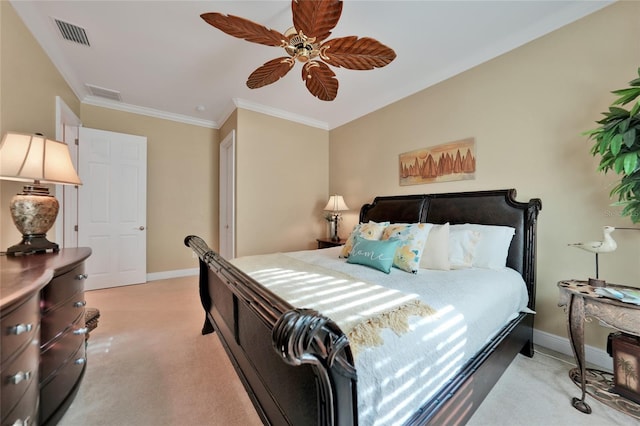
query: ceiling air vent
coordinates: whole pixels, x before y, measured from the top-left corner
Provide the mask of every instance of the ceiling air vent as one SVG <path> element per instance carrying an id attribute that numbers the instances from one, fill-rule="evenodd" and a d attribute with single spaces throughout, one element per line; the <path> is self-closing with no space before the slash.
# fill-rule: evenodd
<path id="1" fill-rule="evenodd" d="M 86 84 L 86 85 L 90 92 L 92 96 L 100 97 L 116 101 L 122 101 L 121 96 L 119 91 L 104 88 L 96 86 L 90 84 Z"/>
<path id="2" fill-rule="evenodd" d="M 87 46 L 91 46 L 90 45 L 86 32 L 83 28 L 77 26 L 54 18 L 54 20 L 63 38 L 70 41 Z"/>

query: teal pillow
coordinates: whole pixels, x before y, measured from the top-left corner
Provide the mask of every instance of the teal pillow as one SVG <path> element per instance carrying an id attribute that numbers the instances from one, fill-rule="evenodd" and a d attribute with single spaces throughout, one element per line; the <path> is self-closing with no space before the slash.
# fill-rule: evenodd
<path id="1" fill-rule="evenodd" d="M 347 260 L 348 263 L 365 265 L 382 271 L 388 274 L 392 268 L 395 253 L 401 241 L 395 239 L 382 241 L 378 240 L 369 240 L 356 236 L 351 252 Z"/>

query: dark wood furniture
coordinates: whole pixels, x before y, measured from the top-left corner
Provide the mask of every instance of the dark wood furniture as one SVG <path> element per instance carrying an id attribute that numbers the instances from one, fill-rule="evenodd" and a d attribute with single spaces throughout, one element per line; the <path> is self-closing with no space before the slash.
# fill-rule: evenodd
<path id="1" fill-rule="evenodd" d="M 559 294 L 559 306 L 564 308 L 567 314 L 567 325 L 571 346 L 575 357 L 577 368 L 570 372 L 570 376 L 581 388 L 581 398 L 573 397 L 572 404 L 576 409 L 589 415 L 592 410 L 585 400 L 589 388 L 596 389 L 592 394 L 600 401 L 622 411 L 626 411 L 637 418 L 640 418 L 640 406 L 633 403 L 620 403 L 619 399 L 611 396 L 611 391 L 605 398 L 599 395 L 598 389 L 611 388 L 609 376 L 597 370 L 590 371 L 586 367 L 584 344 L 584 324 L 587 318 L 594 318 L 610 327 L 631 335 L 640 336 L 640 306 L 600 296 L 595 292 L 595 288 L 589 285 L 587 281 L 573 280 L 566 280 L 558 282 Z M 611 288 L 622 288 L 624 287 L 613 284 L 606 284 Z"/>
<path id="2" fill-rule="evenodd" d="M 199 256 L 200 274 L 200 294 L 206 316 L 202 334 L 216 331 L 264 424 L 325 425 L 358 425 L 357 398 L 357 373 L 348 339 L 331 320 L 312 311 L 296 309 L 260 285 L 208 247 L 203 240 L 195 236 L 188 236 L 184 242 Z M 375 221 L 449 223 L 474 223 L 513 226 L 516 231 L 509 250 L 507 265 L 522 274 L 529 293 L 529 308 L 535 309 L 536 225 L 541 203 L 538 198 L 522 203 L 515 200 L 515 189 L 458 193 L 377 197 L 360 210 L 360 222 Z M 533 315 L 523 312 L 509 323 L 468 362 L 459 373 L 410 419 L 409 424 L 445 424 L 466 422 L 517 354 L 533 355 Z"/>
<path id="3" fill-rule="evenodd" d="M 56 253 L 0 258 L 0 315 L 2 334 L 2 424 L 55 424 L 66 410 L 73 399 L 81 381 L 85 366 L 84 345 L 84 262 L 91 252 L 88 248 L 62 249 Z"/>
<path id="4" fill-rule="evenodd" d="M 341 239 L 337 241 L 333 240 L 330 238 L 321 238 L 323 239 L 318 239 L 316 240 L 318 244 L 318 249 L 328 248 L 345 245 L 346 241 L 345 239 Z"/>

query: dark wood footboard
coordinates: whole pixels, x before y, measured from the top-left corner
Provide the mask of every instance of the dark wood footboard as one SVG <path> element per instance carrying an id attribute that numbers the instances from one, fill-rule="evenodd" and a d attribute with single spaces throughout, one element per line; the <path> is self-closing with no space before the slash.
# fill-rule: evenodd
<path id="1" fill-rule="evenodd" d="M 184 243 L 198 255 L 200 268 L 200 295 L 206 315 L 203 334 L 216 331 L 264 424 L 319 425 L 357 425 L 357 373 L 348 339 L 335 323 L 312 310 L 296 309 L 263 287 L 212 250 L 198 236 L 188 236 Z M 379 197 L 361 208 L 360 221 L 422 222 L 443 223 L 473 223 L 513 226 L 516 230 L 509 252 L 507 265 L 521 273 L 528 288 L 531 309 L 535 309 L 536 224 L 541 202 L 537 198 L 525 203 L 515 202 L 515 189 L 466 193 Z M 533 355 L 533 314 L 522 313 L 509 323 L 440 390 L 437 395 L 412 416 L 407 424 L 418 425 L 465 424 L 517 354 Z"/>
<path id="2" fill-rule="evenodd" d="M 252 279 L 209 248 L 203 240 L 195 236 L 188 236 L 184 242 L 199 256 L 200 272 L 200 294 L 206 316 L 203 333 L 216 331 L 259 414 L 265 424 L 320 425 L 357 425 L 356 375 L 348 340 L 335 323 L 314 311 L 295 309 L 277 296 L 265 290 Z"/>

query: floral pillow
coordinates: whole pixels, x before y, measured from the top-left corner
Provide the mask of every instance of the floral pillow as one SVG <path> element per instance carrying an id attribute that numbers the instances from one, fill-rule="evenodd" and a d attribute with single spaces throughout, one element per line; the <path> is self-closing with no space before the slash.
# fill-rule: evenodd
<path id="1" fill-rule="evenodd" d="M 389 222 L 383 222 L 379 223 L 371 221 L 367 223 L 361 223 L 356 226 L 343 246 L 339 257 L 344 258 L 348 258 L 353 248 L 355 242 L 355 238 L 358 237 L 369 240 L 380 240 L 386 227 L 389 225 Z"/>
<path id="2" fill-rule="evenodd" d="M 417 223 L 413 224 L 392 224 L 386 227 L 381 238 L 383 240 L 388 240 L 395 239 L 400 241 L 400 245 L 397 249 L 394 257 L 393 266 L 411 273 L 417 273 L 419 269 L 420 261 L 432 224 L 424 223 Z"/>

